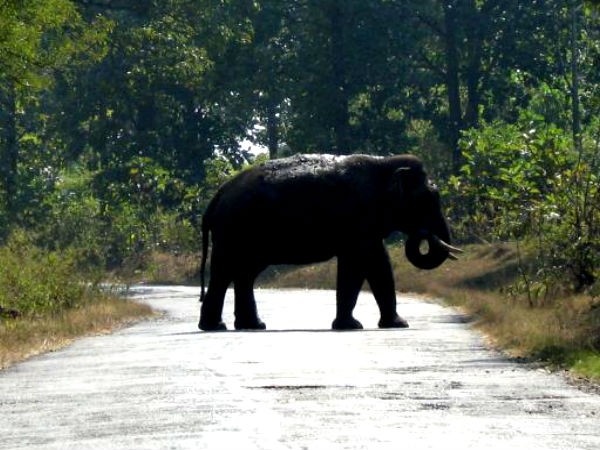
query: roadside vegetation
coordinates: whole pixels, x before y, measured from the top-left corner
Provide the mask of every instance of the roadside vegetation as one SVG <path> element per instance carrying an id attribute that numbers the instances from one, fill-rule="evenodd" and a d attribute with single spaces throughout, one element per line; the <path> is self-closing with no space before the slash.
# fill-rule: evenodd
<path id="1" fill-rule="evenodd" d="M 40 353 L 61 348 L 78 336 L 106 332 L 130 322 L 154 315 L 148 306 L 128 301 L 117 293 L 98 286 L 98 274 L 84 274 L 78 271 L 76 258 L 67 253 L 44 251 L 34 245 L 23 233 L 15 233 L 0 250 L 0 339 L 0 369 Z"/>
<path id="2" fill-rule="evenodd" d="M 600 12 L 595 1 L 433 0 L 222 1 L 0 0 L 0 345 L 14 350 L 31 335 L 37 348 L 150 313 L 104 294 L 98 288 L 100 281 L 176 283 L 198 280 L 201 215 L 221 183 L 249 164 L 297 153 L 376 154 L 414 153 L 422 158 L 434 183 L 439 187 L 456 243 L 469 249 L 463 261 L 424 274 L 405 265 L 401 249 L 391 248 L 400 289 L 444 298 L 473 314 L 498 347 L 598 374 L 600 268 Z M 331 288 L 336 268 L 332 264 L 292 269 L 272 268 L 264 280 L 279 272 L 278 285 Z M 71 333 L 41 332 L 43 321 L 92 316 L 97 313 L 105 319 L 91 319 Z M 249 144 L 262 146 L 264 153 L 258 157 L 249 151 Z"/>

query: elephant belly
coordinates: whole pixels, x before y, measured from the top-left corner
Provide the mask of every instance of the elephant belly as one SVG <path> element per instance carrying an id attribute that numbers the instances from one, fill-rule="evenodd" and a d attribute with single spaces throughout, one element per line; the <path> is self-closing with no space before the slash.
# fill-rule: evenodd
<path id="1" fill-rule="evenodd" d="M 326 247 L 318 247 L 293 248 L 282 251 L 275 250 L 270 254 L 265 255 L 265 264 L 307 264 L 327 261 L 336 255 L 336 253 L 333 249 Z"/>
<path id="2" fill-rule="evenodd" d="M 336 241 L 332 239 L 327 240 L 322 236 L 312 236 L 309 234 L 305 233 L 301 235 L 295 234 L 287 235 L 283 237 L 272 236 L 272 237 L 261 236 L 261 239 L 254 240 L 253 251 L 265 264 L 306 264 L 326 261 L 337 255 L 337 248 Z"/>

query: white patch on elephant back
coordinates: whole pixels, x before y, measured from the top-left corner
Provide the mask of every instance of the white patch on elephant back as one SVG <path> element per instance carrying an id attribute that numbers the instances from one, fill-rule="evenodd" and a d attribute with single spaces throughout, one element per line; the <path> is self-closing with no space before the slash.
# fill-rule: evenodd
<path id="1" fill-rule="evenodd" d="M 354 155 L 310 154 L 299 154 L 288 158 L 280 159 L 266 162 L 263 166 L 266 180 L 273 181 L 311 176 L 317 177 L 324 174 L 335 172 L 342 173 L 350 166 L 347 163 Z"/>

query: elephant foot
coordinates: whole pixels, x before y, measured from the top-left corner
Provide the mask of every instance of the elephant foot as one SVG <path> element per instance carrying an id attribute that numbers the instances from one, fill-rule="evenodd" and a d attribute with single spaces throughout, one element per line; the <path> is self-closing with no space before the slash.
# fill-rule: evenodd
<path id="1" fill-rule="evenodd" d="M 234 325 L 236 330 L 266 330 L 266 325 L 263 321 L 257 318 L 253 320 L 245 320 L 235 319 Z"/>
<path id="2" fill-rule="evenodd" d="M 409 326 L 408 322 L 397 314 L 390 319 L 385 318 L 381 318 L 378 324 L 379 328 L 408 328 Z"/>
<path id="3" fill-rule="evenodd" d="M 198 323 L 198 328 L 204 331 L 226 331 L 227 329 L 226 325 L 221 321 L 212 323 L 210 323 L 206 321 L 200 320 L 199 325 Z"/>
<path id="4" fill-rule="evenodd" d="M 332 326 L 332 330 L 352 330 L 363 329 L 362 324 L 357 320 L 352 317 L 347 318 L 337 318 L 333 321 Z"/>

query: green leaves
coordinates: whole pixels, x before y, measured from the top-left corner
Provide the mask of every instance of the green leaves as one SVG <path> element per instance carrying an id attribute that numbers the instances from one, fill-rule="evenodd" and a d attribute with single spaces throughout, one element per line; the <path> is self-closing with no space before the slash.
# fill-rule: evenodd
<path id="1" fill-rule="evenodd" d="M 484 125 L 478 130 L 470 130 L 465 133 L 461 142 L 465 163 L 459 176 L 451 177 L 445 194 L 451 197 L 451 213 L 456 225 L 456 229 L 463 237 L 472 236 L 529 242 L 530 252 L 537 261 L 531 267 L 521 266 L 522 276 L 511 292 L 527 294 L 531 305 L 569 284 L 575 290 L 584 289 L 596 280 L 600 263 L 600 187 L 597 166 L 597 136 L 594 142 L 586 132 L 585 146 L 581 154 L 574 149 L 570 136 L 553 124 L 539 120 L 537 116 L 523 113 L 523 122 L 514 125 L 498 121 Z"/>
<path id="2" fill-rule="evenodd" d="M 192 90 L 198 89 L 204 79 L 204 74 L 211 64 L 208 58 L 206 50 L 196 45 L 194 38 L 194 29 L 187 23 L 167 15 L 140 27 L 131 29 L 124 48 L 124 56 L 129 62 L 130 66 L 127 71 L 128 78 L 138 85 L 133 88 L 142 89 L 150 89 L 157 91 L 179 87 Z"/>
<path id="3" fill-rule="evenodd" d="M 84 302 L 94 288 L 81 281 L 76 274 L 73 259 L 63 253 L 45 252 L 37 247 L 22 233 L 15 233 L 5 246 L 0 247 L 0 287 L 0 306 L 16 311 L 22 316 L 31 318 L 46 315 L 58 314 L 65 309 L 73 308 Z"/>
<path id="4" fill-rule="evenodd" d="M 0 79 L 9 79 L 17 82 L 19 86 L 30 88 L 39 89 L 52 82 L 53 72 L 63 66 L 71 63 L 76 54 L 85 51 L 88 56 L 101 52 L 102 43 L 108 23 L 103 18 L 84 27 L 82 19 L 72 2 L 68 0 L 49 0 L 41 2 L 34 0 L 7 1 L 0 18 Z"/>
<path id="5" fill-rule="evenodd" d="M 530 219 L 535 216 L 555 187 L 556 179 L 574 160 L 574 155 L 570 151 L 568 140 L 563 138 L 564 133 L 551 125 L 536 124 L 528 122 L 521 126 L 508 124 L 497 121 L 482 126 L 480 130 L 473 129 L 465 132 L 461 145 L 466 164 L 461 168 L 462 194 L 471 199 L 469 208 L 493 212 L 489 219 L 497 225 L 492 227 L 500 238 L 512 237 L 517 230 L 519 235 L 531 231 Z M 456 190 L 459 186 L 456 180 L 450 186 Z M 478 180 L 474 184 L 471 180 Z"/>

